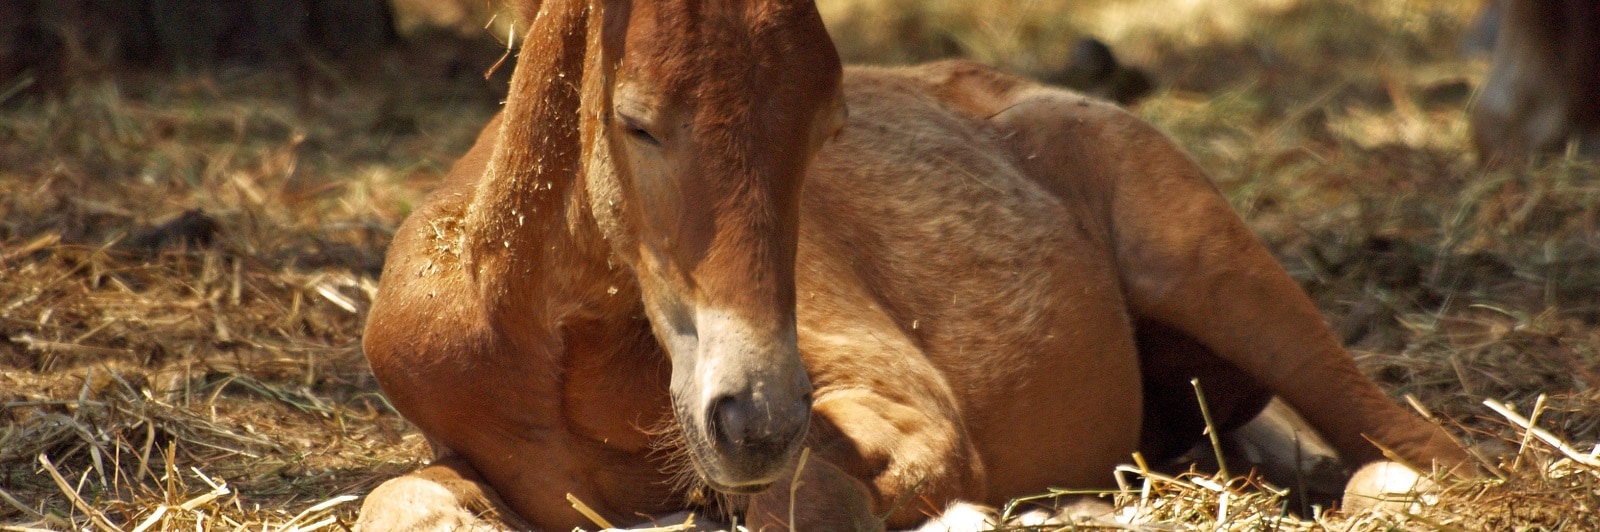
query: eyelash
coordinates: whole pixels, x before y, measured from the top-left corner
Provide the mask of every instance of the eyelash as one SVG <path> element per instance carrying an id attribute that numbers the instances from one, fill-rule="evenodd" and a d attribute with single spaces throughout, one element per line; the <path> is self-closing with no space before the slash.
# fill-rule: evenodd
<path id="1" fill-rule="evenodd" d="M 618 117 L 621 127 L 627 135 L 640 142 L 659 147 L 661 144 L 660 140 L 643 128 L 636 125 L 634 121 Z"/>
<path id="2" fill-rule="evenodd" d="M 660 141 L 644 129 L 633 126 L 624 126 L 628 134 L 635 139 L 653 146 L 659 146 L 661 145 Z"/>

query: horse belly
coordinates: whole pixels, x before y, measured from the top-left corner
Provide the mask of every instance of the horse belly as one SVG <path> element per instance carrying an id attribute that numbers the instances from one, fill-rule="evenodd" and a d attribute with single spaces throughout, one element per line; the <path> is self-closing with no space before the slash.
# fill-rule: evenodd
<path id="1" fill-rule="evenodd" d="M 880 109 L 880 97 L 859 106 L 852 100 L 852 127 L 819 159 L 803 203 L 802 249 L 830 250 L 824 257 L 802 257 L 802 261 L 837 261 L 846 266 L 825 270 L 856 272 L 851 278 L 819 281 L 865 284 L 941 373 L 957 397 L 964 424 L 988 474 L 990 503 L 1039 492 L 1049 487 L 1098 487 L 1112 483 L 1112 468 L 1136 449 L 1140 432 L 1141 390 L 1132 330 L 1105 232 L 1088 213 L 1078 212 L 1019 172 L 988 132 L 952 115 L 925 108 Z"/>
<path id="2" fill-rule="evenodd" d="M 1010 498 L 1039 493 L 1050 487 L 1086 488 L 1111 485 L 1114 465 L 1128 461 L 1139 440 L 1143 404 L 1137 354 L 1117 279 L 1107 268 L 1110 258 L 1091 246 L 1081 246 L 1078 253 L 1041 253 L 1040 263 L 1055 262 L 1051 275 L 1017 280 L 1010 286 L 993 286 L 996 294 L 1017 294 L 1008 307 L 998 300 L 978 309 L 952 306 L 949 316 L 965 312 L 970 320 L 952 320 L 951 331 L 937 331 L 928 343 L 930 355 L 957 390 L 964 390 L 963 407 L 966 425 L 988 472 L 990 504 L 999 504 Z"/>

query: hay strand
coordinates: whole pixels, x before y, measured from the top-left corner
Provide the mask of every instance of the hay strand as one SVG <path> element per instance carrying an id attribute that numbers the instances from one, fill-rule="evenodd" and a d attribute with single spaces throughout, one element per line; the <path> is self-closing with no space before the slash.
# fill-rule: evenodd
<path id="1" fill-rule="evenodd" d="M 1501 402 L 1491 399 L 1485 399 L 1483 404 L 1505 418 L 1527 434 L 1545 443 L 1558 451 L 1568 459 L 1593 469 L 1596 473 L 1600 473 L 1600 460 L 1593 455 L 1582 453 L 1560 438 L 1544 429 L 1535 426 L 1533 421 L 1518 414 L 1509 406 Z M 1537 406 L 1533 414 L 1536 419 L 1539 411 Z M 1542 407 L 1543 395 L 1538 403 Z M 1519 451 L 1518 458 L 1523 455 Z M 1525 437 L 1524 442 L 1528 441 Z"/>
<path id="2" fill-rule="evenodd" d="M 92 524 L 101 530 L 107 532 L 121 532 L 120 528 L 110 523 L 103 514 L 92 506 L 81 497 L 79 489 L 71 486 L 45 454 L 39 454 L 38 459 L 40 464 L 75 508 L 89 517 Z"/>
<path id="3" fill-rule="evenodd" d="M 599 527 L 606 529 L 615 528 L 610 522 L 596 512 L 586 504 L 569 492 L 566 496 L 566 498 L 571 506 L 586 518 Z"/>

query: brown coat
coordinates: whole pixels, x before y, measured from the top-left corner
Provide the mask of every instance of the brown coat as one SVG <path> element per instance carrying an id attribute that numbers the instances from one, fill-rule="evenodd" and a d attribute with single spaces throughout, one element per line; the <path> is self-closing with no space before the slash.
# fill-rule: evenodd
<path id="1" fill-rule="evenodd" d="M 843 72 L 809 1 L 710 4 L 635 0 L 594 9 L 582 1 L 545 2 L 520 56 L 508 106 L 435 194 L 398 229 L 364 343 L 375 374 L 397 408 L 431 438 L 440 460 L 374 491 L 363 508 L 362 525 L 372 530 L 428 522 L 477 523 L 474 511 L 491 510 L 510 523 L 557 531 L 590 524 L 567 501 L 569 493 L 617 524 L 700 505 L 698 484 L 752 496 L 738 509 L 753 526 L 844 529 L 911 526 L 955 500 L 994 504 L 1054 487 L 1107 487 L 1113 467 L 1136 451 L 1179 452 L 1200 439 L 1197 411 L 1180 411 L 1191 376 L 1217 384 L 1210 399 L 1227 427 L 1249 420 L 1274 393 L 1302 412 L 1349 459 L 1360 464 L 1382 457 L 1368 438 L 1419 464 L 1465 458 L 1446 434 L 1400 409 L 1359 373 L 1304 294 L 1254 238 L 1191 160 L 1155 129 L 1111 105 L 964 62 Z M 795 455 L 802 445 L 813 450 L 795 482 Z"/>

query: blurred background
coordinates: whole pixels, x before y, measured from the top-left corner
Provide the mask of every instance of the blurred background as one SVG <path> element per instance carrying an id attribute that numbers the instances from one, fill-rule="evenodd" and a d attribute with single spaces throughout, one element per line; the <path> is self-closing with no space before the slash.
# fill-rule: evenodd
<path id="1" fill-rule="evenodd" d="M 512 20 L 483 0 L 0 0 L 0 402 L 0 522 L 49 527 L 194 528 L 211 524 L 333 526 L 354 516 L 356 495 L 426 460 L 425 445 L 378 394 L 359 350 L 361 326 L 393 229 L 467 147 L 504 98 Z M 1513 449 L 1532 440 L 1480 403 L 1503 400 L 1568 442 L 1600 438 L 1600 186 L 1594 165 L 1567 157 L 1492 169 L 1478 165 L 1469 141 L 1468 110 L 1486 75 L 1494 25 L 1477 25 L 1478 2 L 1441 0 L 818 0 L 840 52 L 848 62 L 889 65 L 961 56 L 1119 101 L 1172 136 L 1203 165 L 1226 196 L 1317 302 L 1370 376 L 1472 441 Z M 1546 527 L 1585 517 L 1564 508 L 1600 497 L 1539 474 L 1516 486 L 1517 503 L 1455 506 L 1465 529 L 1498 529 L 1509 523 Z M 1563 456 L 1548 449 L 1515 465 L 1547 473 Z"/>

